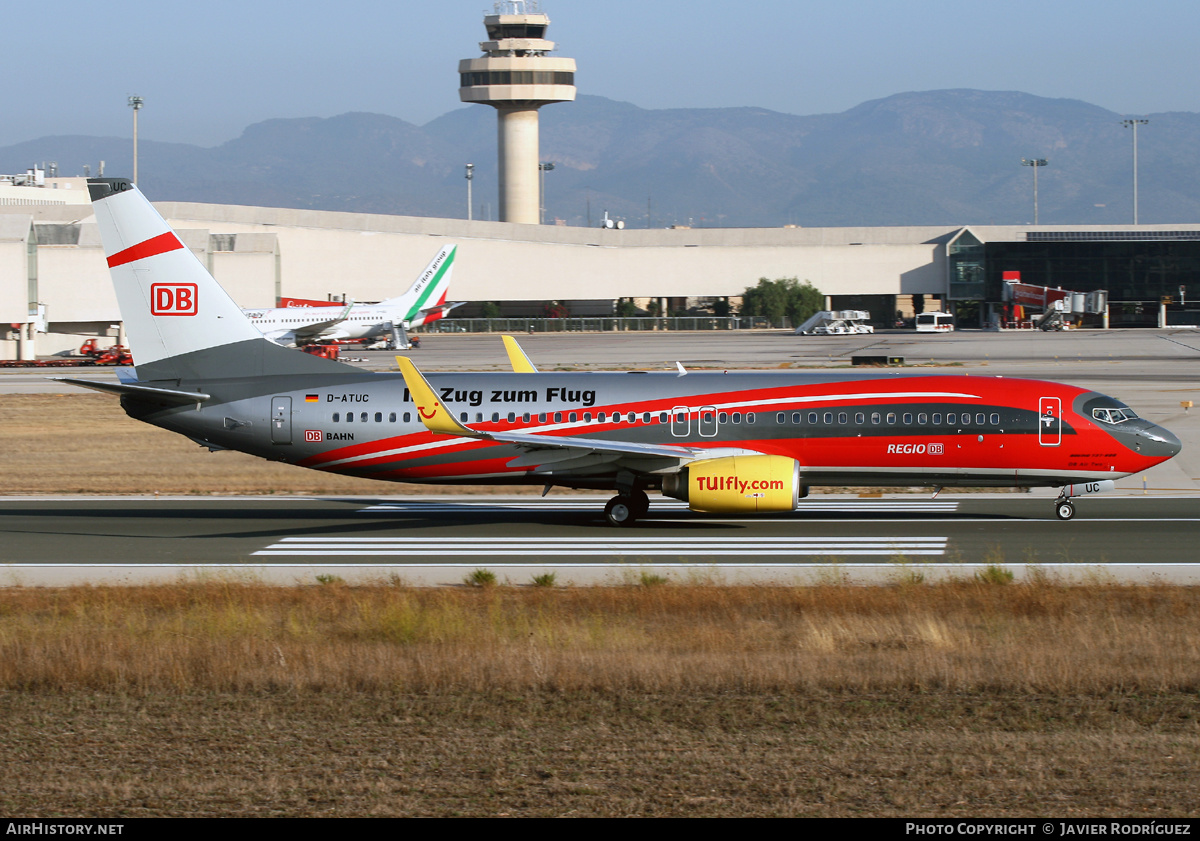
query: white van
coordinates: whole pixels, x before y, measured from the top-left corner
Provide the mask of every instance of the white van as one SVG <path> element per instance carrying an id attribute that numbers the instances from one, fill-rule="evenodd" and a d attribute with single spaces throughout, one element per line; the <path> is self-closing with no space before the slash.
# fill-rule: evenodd
<path id="1" fill-rule="evenodd" d="M 954 318 L 952 314 L 941 312 L 927 312 L 916 315 L 916 332 L 954 332 Z"/>

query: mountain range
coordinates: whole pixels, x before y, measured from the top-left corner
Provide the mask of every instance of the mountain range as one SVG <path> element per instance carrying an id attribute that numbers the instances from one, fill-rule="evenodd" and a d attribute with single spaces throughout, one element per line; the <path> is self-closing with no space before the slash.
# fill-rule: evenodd
<path id="1" fill-rule="evenodd" d="M 1078 100 L 1044 98 L 1017 92 L 944 90 L 895 94 L 837 114 L 797 116 L 759 108 L 649 109 L 584 94 L 575 101 L 541 109 L 541 159 L 556 164 L 544 177 L 547 217 L 572 225 L 599 224 L 604 211 L 634 227 L 681 225 L 729 227 L 1021 224 L 1033 222 L 1033 170 L 1021 158 L 1046 158 L 1049 165 L 1038 169 L 1039 215 L 1041 224 L 1124 224 L 1132 221 L 1132 133 L 1121 124 L 1122 115 Z M 475 163 L 474 217 L 496 219 L 496 116 L 491 108 L 466 105 L 419 127 L 393 116 L 353 112 L 330 118 L 271 119 L 251 125 L 237 138 L 211 148 L 140 139 L 140 186 L 151 199 L 466 218 L 465 163 Z M 1138 137 L 1139 222 L 1184 223 L 1200 218 L 1200 113 L 1150 114 Z M 129 138 L 51 135 L 0 149 L 0 172 L 17 173 L 36 163 L 56 161 L 60 175 L 77 175 L 105 160 L 107 175 L 127 175 L 132 168 Z"/>

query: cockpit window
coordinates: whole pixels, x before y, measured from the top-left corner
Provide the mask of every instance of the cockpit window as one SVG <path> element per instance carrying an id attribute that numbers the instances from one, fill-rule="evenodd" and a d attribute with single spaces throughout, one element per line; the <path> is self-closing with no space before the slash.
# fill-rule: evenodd
<path id="1" fill-rule="evenodd" d="M 1135 419 L 1138 417 L 1134 411 L 1126 407 L 1127 408 L 1097 408 L 1093 409 L 1092 414 L 1093 418 L 1104 423 L 1117 424 L 1127 420 Z"/>

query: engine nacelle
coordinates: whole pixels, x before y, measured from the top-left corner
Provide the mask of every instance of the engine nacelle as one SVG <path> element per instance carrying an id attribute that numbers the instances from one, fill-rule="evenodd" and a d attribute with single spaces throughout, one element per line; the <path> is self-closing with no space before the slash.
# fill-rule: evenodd
<path id="1" fill-rule="evenodd" d="M 806 490 L 800 487 L 799 462 L 789 457 L 769 455 L 739 455 L 692 462 L 676 474 L 663 477 L 663 494 L 687 502 L 691 510 L 710 513 L 745 513 L 793 511 Z"/>

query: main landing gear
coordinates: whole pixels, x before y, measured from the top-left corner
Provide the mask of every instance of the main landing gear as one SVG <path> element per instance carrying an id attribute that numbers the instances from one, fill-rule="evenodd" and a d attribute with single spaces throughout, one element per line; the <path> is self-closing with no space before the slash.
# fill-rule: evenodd
<path id="1" fill-rule="evenodd" d="M 649 506 L 649 500 L 646 494 L 640 490 L 634 490 L 628 494 L 621 494 L 609 500 L 605 507 L 605 517 L 612 526 L 625 527 L 632 525 L 647 513 Z"/>

